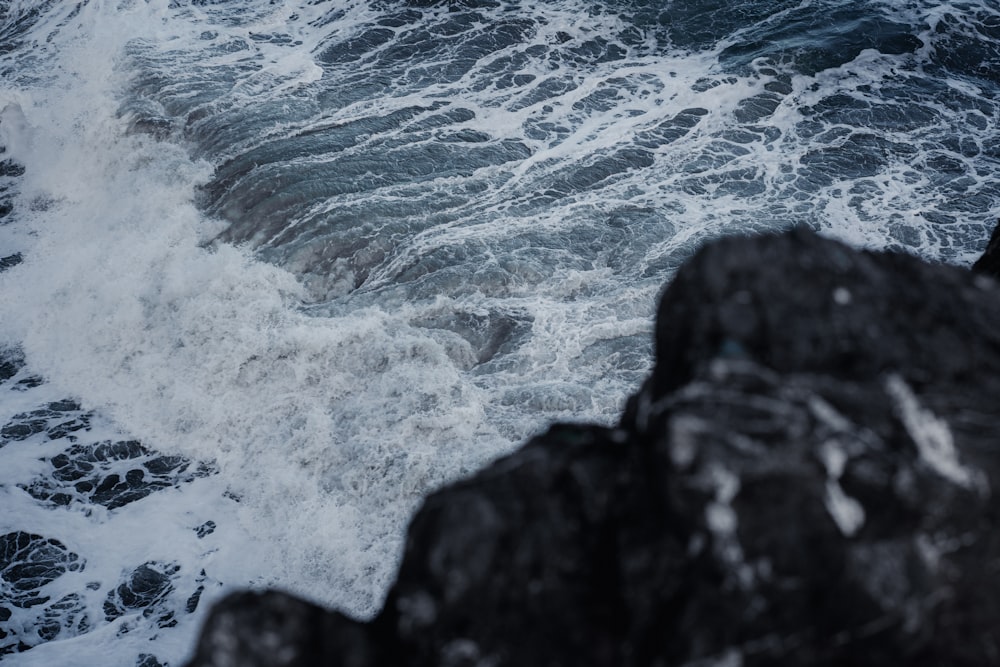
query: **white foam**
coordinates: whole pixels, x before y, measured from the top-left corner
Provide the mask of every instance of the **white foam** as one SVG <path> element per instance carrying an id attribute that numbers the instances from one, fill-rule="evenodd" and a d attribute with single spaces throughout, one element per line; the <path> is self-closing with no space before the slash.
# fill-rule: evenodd
<path id="1" fill-rule="evenodd" d="M 297 311 L 302 291 L 292 274 L 254 260 L 246 250 L 224 245 L 208 248 L 199 245 L 215 228 L 192 204 L 193 188 L 212 172 L 208 164 L 192 162 L 180 147 L 125 133 L 125 121 L 117 116 L 117 96 L 123 75 L 113 65 L 122 46 L 147 21 L 156 26 L 161 3 L 134 6 L 130 17 L 93 2 L 76 19 L 82 37 L 54 62 L 64 70 L 57 85 L 0 94 L 6 138 L 25 167 L 18 223 L 31 232 L 24 263 L 0 275 L 0 339 L 23 347 L 32 370 L 43 373 L 55 391 L 74 396 L 112 418 L 120 429 L 158 450 L 218 462 L 219 479 L 174 493 L 166 506 L 151 498 L 136 504 L 134 525 L 128 525 L 128 507 L 105 524 L 62 527 L 47 513 L 37 514 L 34 531 L 85 544 L 83 552 L 101 554 L 89 534 L 119 545 L 107 561 L 122 567 L 135 555 L 132 548 L 109 536 L 124 531 L 158 545 L 183 505 L 202 503 L 210 515 L 225 514 L 238 520 L 238 531 L 231 525 L 210 570 L 231 586 L 256 582 L 281 586 L 362 615 L 376 609 L 394 567 L 407 517 L 424 493 L 513 445 L 484 421 L 483 393 L 461 374 L 440 344 L 396 315 L 373 307 L 331 318 L 311 318 Z M 301 85 L 316 73 L 297 61 L 271 73 Z M 243 500 L 233 508 L 221 495 L 227 489 Z"/>

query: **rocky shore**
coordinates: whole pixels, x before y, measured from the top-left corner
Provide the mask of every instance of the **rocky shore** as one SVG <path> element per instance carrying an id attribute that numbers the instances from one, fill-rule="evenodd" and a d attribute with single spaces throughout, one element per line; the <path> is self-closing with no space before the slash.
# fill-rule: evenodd
<path id="1" fill-rule="evenodd" d="M 1000 518 L 994 495 L 1000 487 L 1000 296 L 997 234 L 973 271 L 928 263 L 908 255 L 857 251 L 802 228 L 779 235 L 725 239 L 707 245 L 680 270 L 663 295 L 657 315 L 655 367 L 615 428 L 561 423 L 475 475 L 430 495 L 411 523 L 401 568 L 380 615 L 366 624 L 276 591 L 238 593 L 216 605 L 205 625 L 189 667 L 338 665 L 399 667 L 639 665 L 983 665 L 1000 663 Z"/>

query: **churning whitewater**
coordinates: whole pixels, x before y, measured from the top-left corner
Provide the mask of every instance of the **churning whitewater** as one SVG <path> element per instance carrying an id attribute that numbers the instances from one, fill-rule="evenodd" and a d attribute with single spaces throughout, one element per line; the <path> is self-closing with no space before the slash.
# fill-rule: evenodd
<path id="1" fill-rule="evenodd" d="M 784 1 L 558 0 L 533 9 L 507 0 L 408 1 L 297 0 L 0 0 L 0 488 L 0 660 L 18 665 L 178 665 L 184 661 L 206 608 L 229 589 L 274 585 L 364 617 L 377 609 L 395 570 L 407 521 L 425 493 L 482 465 L 555 420 L 611 422 L 648 371 L 655 296 L 677 268 L 707 238 L 805 225 L 859 246 L 903 249 L 930 259 L 967 265 L 978 253 L 999 213 L 1000 9 L 996 2 Z"/>

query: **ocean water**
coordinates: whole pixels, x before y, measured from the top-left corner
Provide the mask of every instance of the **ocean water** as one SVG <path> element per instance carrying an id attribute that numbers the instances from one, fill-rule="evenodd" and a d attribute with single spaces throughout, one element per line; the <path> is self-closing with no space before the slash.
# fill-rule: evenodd
<path id="1" fill-rule="evenodd" d="M 709 239 L 807 225 L 859 247 L 901 249 L 935 261 L 969 265 L 981 250 L 1000 211 L 1000 4 L 993 0 L 942 2 L 923 0 L 552 0 L 532 9 L 507 0 L 0 0 L 0 404 L 0 661 L 14 665 L 181 665 L 210 603 L 234 588 L 274 585 L 364 618 L 376 612 L 396 569 L 408 519 L 426 493 L 502 455 L 555 420 L 612 423 L 648 371 L 655 298 L 679 265 Z"/>

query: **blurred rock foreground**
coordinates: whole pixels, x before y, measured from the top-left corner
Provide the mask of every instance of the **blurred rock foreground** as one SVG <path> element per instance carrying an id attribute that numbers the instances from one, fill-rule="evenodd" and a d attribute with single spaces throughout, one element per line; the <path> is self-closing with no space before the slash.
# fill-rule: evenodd
<path id="1" fill-rule="evenodd" d="M 680 270 L 662 298 L 657 316 L 655 369 L 630 402 L 617 428 L 559 424 L 477 474 L 432 494 L 413 519 L 397 580 L 379 617 L 364 624 L 276 591 L 237 593 L 216 605 L 205 625 L 190 667 L 319 665 L 440 667 L 854 665 L 1000 665 L 1000 508 L 994 499 L 1000 488 L 1000 287 L 994 280 L 1000 241 L 992 244 L 973 272 L 900 254 L 860 252 L 798 228 L 783 235 L 725 239 L 706 246 Z"/>

